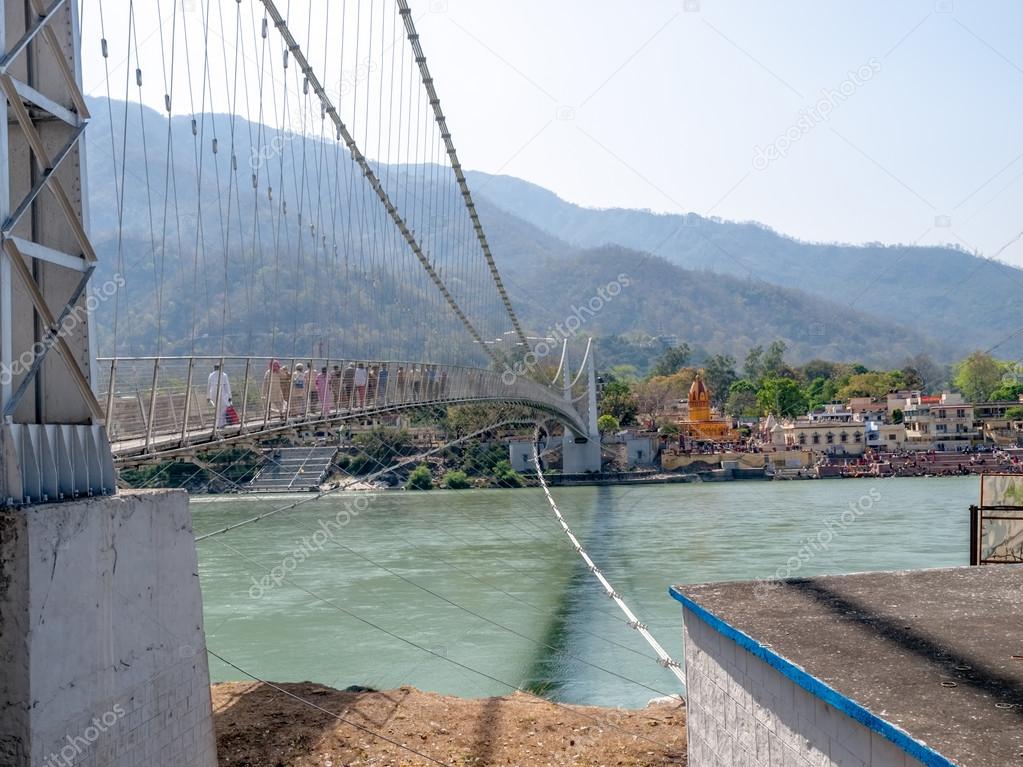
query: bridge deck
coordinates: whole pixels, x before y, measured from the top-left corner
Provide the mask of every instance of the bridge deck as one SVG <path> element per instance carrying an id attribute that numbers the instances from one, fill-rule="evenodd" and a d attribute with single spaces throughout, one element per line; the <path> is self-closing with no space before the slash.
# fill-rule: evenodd
<path id="1" fill-rule="evenodd" d="M 289 361 L 271 374 L 272 358 L 193 357 L 189 358 L 121 358 L 100 360 L 100 397 L 106 408 L 108 433 L 116 461 L 126 463 L 178 455 L 219 444 L 271 438 L 276 434 L 323 428 L 348 419 L 367 418 L 412 409 L 476 403 L 521 404 L 553 416 L 577 433 L 584 433 L 583 420 L 574 406 L 558 391 L 531 380 L 489 370 L 418 362 L 307 360 Z M 221 365 L 222 377 L 214 375 L 215 365 Z"/>

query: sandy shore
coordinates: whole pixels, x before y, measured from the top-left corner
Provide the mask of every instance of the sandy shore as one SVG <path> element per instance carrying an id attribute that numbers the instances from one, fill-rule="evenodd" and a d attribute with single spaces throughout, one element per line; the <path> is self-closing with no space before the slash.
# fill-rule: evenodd
<path id="1" fill-rule="evenodd" d="M 423 766 L 441 764 L 461 767 L 554 765 L 647 767 L 686 764 L 685 709 L 678 703 L 655 704 L 640 711 L 551 704 L 521 693 L 504 697 L 470 700 L 431 694 L 407 687 L 381 692 L 343 692 L 311 683 L 281 684 L 279 689 L 256 683 L 223 683 L 211 687 L 220 767 L 345 767 L 359 765 Z M 321 711 L 288 696 L 288 692 L 314 703 Z M 392 743 L 365 730 L 390 739 Z"/>

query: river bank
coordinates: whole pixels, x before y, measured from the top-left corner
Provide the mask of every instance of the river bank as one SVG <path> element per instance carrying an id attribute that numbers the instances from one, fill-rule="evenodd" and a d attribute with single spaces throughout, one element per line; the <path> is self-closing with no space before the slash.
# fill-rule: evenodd
<path id="1" fill-rule="evenodd" d="M 686 764 L 685 706 L 678 702 L 654 704 L 639 710 L 555 704 L 520 693 L 509 696 L 469 699 L 426 693 L 407 686 L 387 691 L 344 692 L 313 683 L 270 685 L 237 682 L 212 685 L 214 721 L 220 767 L 336 767 L 362 765 L 451 765 L 481 767 L 492 765 L 618 765 L 632 767 Z"/>

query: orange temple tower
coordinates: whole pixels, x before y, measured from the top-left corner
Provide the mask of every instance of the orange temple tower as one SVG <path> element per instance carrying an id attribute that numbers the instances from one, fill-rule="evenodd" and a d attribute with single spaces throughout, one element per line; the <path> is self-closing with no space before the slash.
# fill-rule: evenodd
<path id="1" fill-rule="evenodd" d="M 697 375 L 690 388 L 688 396 L 688 418 L 679 424 L 682 435 L 693 440 L 711 441 L 719 443 L 735 441 L 739 438 L 737 431 L 731 428 L 730 422 L 713 414 L 711 407 L 711 400 L 710 391 L 706 385 L 701 371 Z"/>

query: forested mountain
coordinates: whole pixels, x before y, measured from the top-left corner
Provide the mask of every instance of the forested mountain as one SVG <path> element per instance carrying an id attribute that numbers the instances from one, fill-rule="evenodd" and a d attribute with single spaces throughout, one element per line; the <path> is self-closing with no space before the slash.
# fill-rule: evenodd
<path id="1" fill-rule="evenodd" d="M 681 267 L 759 280 L 802 291 L 833 302 L 836 310 L 845 313 L 853 308 L 942 341 L 942 345 L 958 352 L 995 345 L 1018 328 L 1023 314 L 1023 270 L 952 247 L 928 247 L 807 243 L 785 237 L 757 223 L 738 223 L 687 215 L 657 214 L 641 210 L 584 208 L 565 201 L 550 191 L 517 178 L 472 172 L 469 178 L 478 196 L 486 197 L 502 209 L 577 247 L 594 247 L 614 243 L 640 251 L 654 253 Z M 1023 356 L 1023 333 L 998 349 L 1003 357 Z"/>
<path id="2" fill-rule="evenodd" d="M 269 157 L 262 156 L 272 129 L 224 115 L 208 116 L 194 128 L 189 117 L 167 117 L 123 102 L 93 100 L 87 155 L 92 235 L 101 257 L 101 280 L 123 270 L 128 285 L 99 309 L 101 353 L 111 353 L 115 312 L 120 354 L 219 353 L 222 333 L 227 351 L 236 354 L 309 354 L 319 345 L 363 355 L 432 355 L 443 361 L 475 353 L 471 343 L 357 172 L 344 163 L 299 185 L 281 167 L 328 167 L 327 142 L 292 136 Z M 733 229 L 763 237 L 764 252 L 743 251 L 744 261 L 764 263 L 775 257 L 787 263 L 803 253 L 808 260 L 799 279 L 730 268 L 728 259 L 693 246 L 691 229 L 677 235 L 678 244 L 690 243 L 688 263 L 674 248 L 653 248 L 670 220 L 638 211 L 584 211 L 524 182 L 474 174 L 471 180 L 494 253 L 528 333 L 547 333 L 624 273 L 629 283 L 580 326 L 578 334 L 673 336 L 717 353 L 743 354 L 747 347 L 783 339 L 795 361 L 817 357 L 894 365 L 917 351 L 948 358 L 972 344 L 963 335 L 910 331 L 909 326 L 933 329 L 895 299 L 889 312 L 868 311 L 863 278 L 836 294 L 819 288 L 836 269 L 805 280 L 815 249 L 752 226 L 702 222 L 722 240 Z M 495 295 L 479 299 L 481 259 L 460 245 L 473 235 L 455 215 L 460 202 L 450 169 L 431 165 L 379 166 L 376 171 L 393 186 L 395 199 L 454 294 L 490 338 L 510 328 Z M 939 251 L 953 266 L 970 257 L 955 251 Z M 126 171 L 112 161 L 112 147 L 128 158 Z M 424 199 L 436 200 L 433 216 L 425 214 Z M 119 194 L 125 201 L 119 227 Z M 881 274 L 878 287 L 891 283 Z"/>

